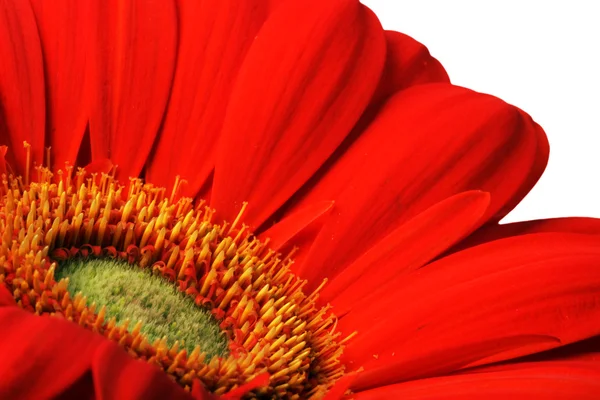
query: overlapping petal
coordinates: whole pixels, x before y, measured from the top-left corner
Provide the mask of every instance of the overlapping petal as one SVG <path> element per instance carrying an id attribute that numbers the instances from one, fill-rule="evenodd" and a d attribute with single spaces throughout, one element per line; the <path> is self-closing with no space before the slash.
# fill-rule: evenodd
<path id="1" fill-rule="evenodd" d="M 245 200 L 250 203 L 244 219 L 255 229 L 290 197 L 321 165 L 331 154 L 353 127 L 368 104 L 380 78 L 385 56 L 385 42 L 382 28 L 373 13 L 355 0 L 311 0 L 301 2 L 291 1 L 283 2 L 264 25 L 248 53 L 237 79 L 226 114 L 217 157 L 211 204 L 217 211 L 217 219 L 234 219 Z"/>
<path id="2" fill-rule="evenodd" d="M 40 42 L 33 12 L 29 1 L 22 1 L 0 0 L 0 144 L 8 146 L 7 160 L 18 174 L 25 175 L 26 171 L 27 153 L 22 142 L 27 141 L 31 146 L 31 161 L 41 165 L 44 158 L 44 126 L 45 122 L 44 75 Z"/>
<path id="3" fill-rule="evenodd" d="M 538 363 L 522 363 L 500 367 L 482 369 L 471 373 L 419 380 L 407 383 L 382 387 L 358 393 L 354 396 L 358 400 L 385 400 L 394 398 L 428 400 L 444 398 L 477 399 L 509 399 L 569 400 L 573 399 L 590 400 L 597 399 L 600 388 L 600 361 L 551 361 Z"/>
<path id="4" fill-rule="evenodd" d="M 6 157 L 8 149 L 8 147 L 6 146 L 0 146 L 0 174 L 5 173 L 7 173 Z"/>
<path id="5" fill-rule="evenodd" d="M 543 232 L 564 232 L 588 234 L 600 234 L 600 219 L 585 217 L 564 217 L 526 221 L 504 224 L 488 224 L 477 231 L 460 243 L 453 251 L 475 246 L 484 243 L 508 237 L 524 235 Z"/>
<path id="6" fill-rule="evenodd" d="M 402 33 L 394 31 L 386 31 L 387 54 L 385 67 L 376 93 L 374 99 L 384 99 L 399 91 L 418 84 L 439 82 L 450 83 L 448 75 L 440 62 L 431 55 L 426 47 L 411 37 Z"/>
<path id="7" fill-rule="evenodd" d="M 155 138 L 167 103 L 175 65 L 177 40 L 177 18 L 174 0 L 135 0 L 131 1 L 107 0 L 92 3 L 90 31 L 90 58 L 86 65 L 90 80 L 89 87 L 91 99 L 89 123 L 92 155 L 93 159 L 108 158 L 118 166 L 117 176 L 125 181 L 131 176 L 136 177 L 140 174 Z"/>
<path id="8" fill-rule="evenodd" d="M 182 194 L 194 197 L 212 172 L 215 161 L 215 147 L 223 122 L 226 109 L 233 84 L 246 53 L 267 15 L 269 5 L 267 0 L 210 0 L 194 1 L 178 0 L 177 5 L 179 36 L 177 63 L 170 98 L 160 135 L 146 170 L 146 179 L 154 184 L 169 188 L 173 184 L 175 175 L 181 175 L 188 183 L 182 187 Z"/>
<path id="9" fill-rule="evenodd" d="M 388 101 L 371 125 L 292 210 L 318 201 L 335 200 L 334 210 L 314 243 L 306 260 L 297 272 L 317 285 L 325 277 L 334 278 L 342 269 L 401 224 L 437 202 L 460 192 L 470 190 L 482 190 L 491 193 L 491 203 L 483 219 L 497 218 L 499 212 L 529 178 L 536 156 L 538 135 L 536 125 L 526 114 L 496 98 L 446 84 L 431 84 L 416 86 L 400 92 Z"/>
<path id="10" fill-rule="evenodd" d="M 132 358 L 116 344 L 111 342 L 102 336 L 85 330 L 71 322 L 57 318 L 36 316 L 17 307 L 5 287 L 0 285 L 0 324 L 2 328 L 2 340 L 0 340 L 0 353 L 2 357 L 0 364 L 0 399 L 94 398 L 98 399 L 133 398 L 147 398 L 192 399 L 190 395 L 171 382 L 167 375 L 155 366 Z M 196 399 L 209 398 L 204 390 L 200 390 Z"/>
<path id="11" fill-rule="evenodd" d="M 42 47 L 45 84 L 46 114 L 46 146 L 51 147 L 52 155 L 51 165 L 62 169 L 67 161 L 73 165 L 76 160 L 79 149 L 88 121 L 90 100 L 85 79 L 86 66 L 91 5 L 91 1 L 67 0 L 60 0 L 49 2 L 42 0 L 31 0 Z"/>
<path id="12" fill-rule="evenodd" d="M 302 232 L 310 226 L 314 224 L 318 224 L 320 220 L 326 217 L 334 205 L 333 201 L 324 201 L 309 205 L 289 215 L 283 220 L 273 226 L 260 235 L 261 240 L 269 240 L 269 246 L 274 251 L 282 251 L 285 245 L 290 243 Z"/>
<path id="13" fill-rule="evenodd" d="M 518 359 L 499 364 L 501 365 L 517 362 L 535 362 L 561 360 L 587 360 L 600 361 L 600 336 L 595 336 L 588 339 L 542 352 L 522 357 Z M 487 367 L 479 367 L 482 368 L 489 368 Z"/>
<path id="14" fill-rule="evenodd" d="M 437 256 L 478 227 L 490 203 L 490 197 L 487 192 L 471 191 L 456 195 L 436 204 L 400 226 L 370 249 L 345 269 L 321 291 L 321 297 L 335 306 L 336 315 L 341 316 L 357 302 L 362 302 L 367 295 L 385 295 L 394 288 L 389 286 L 390 280 L 402 274 L 406 274 L 419 268 Z"/>
<path id="15" fill-rule="evenodd" d="M 372 12 L 355 0 L 249 0 L 58 1 L 0 1 L 0 173 L 24 173 L 27 157 L 23 141 L 31 143 L 32 163 L 44 164 L 44 146 L 51 146 L 55 167 L 92 150 L 88 172 L 106 172 L 118 164 L 118 177 L 142 176 L 155 185 L 170 186 L 177 174 L 187 180 L 183 195 L 210 194 L 219 219 L 233 220 L 245 201 L 250 202 L 244 220 L 264 238 L 271 237 L 271 249 L 285 252 L 298 243 L 308 250 L 296 258 L 300 275 L 309 280 L 306 291 L 334 278 L 320 295 L 333 304 L 343 333 L 359 332 L 348 344 L 343 361 L 355 372 L 340 379 L 327 398 L 338 397 L 349 387 L 362 399 L 462 397 L 595 398 L 600 389 L 598 345 L 571 350 L 573 343 L 600 336 L 600 240 L 598 219 L 573 218 L 495 225 L 532 188 L 548 160 L 548 142 L 542 129 L 523 112 L 492 97 L 450 85 L 445 70 L 423 45 L 402 33 L 384 32 Z M 0 398 L 191 398 L 159 369 L 131 357 L 112 342 L 61 319 L 34 316 L 16 307 L 11 294 L 0 284 L 0 377 Z M 223 398 L 236 398 L 269 380 L 264 373 Z M 190 390 L 196 399 L 212 398 L 197 381 Z M 484 226 L 435 262 L 427 264 L 486 222 Z M 89 117 L 89 147 L 83 138 Z"/>
<path id="16" fill-rule="evenodd" d="M 155 366 L 143 361 L 136 360 L 113 343 L 104 340 L 95 351 L 90 367 L 94 385 L 96 399 L 101 400 L 124 399 L 147 399 L 151 398 L 162 399 L 171 399 L 192 400 L 191 396 L 171 381 L 164 372 Z M 195 400 L 208 400 L 213 398 L 200 385 L 196 385 Z"/>
<path id="17" fill-rule="evenodd" d="M 582 340 L 600 334 L 600 326 L 594 322 L 600 318 L 600 309 L 597 305 L 600 294 L 600 238 L 595 235 L 556 233 L 540 233 L 495 241 L 454 254 L 393 282 L 395 291 L 384 296 L 367 297 L 340 321 L 340 327 L 345 331 L 358 330 L 359 334 L 348 346 L 344 354 L 345 360 L 357 368 L 362 365 L 367 371 L 359 375 L 355 384 L 358 390 L 396 382 L 448 373 L 463 368 L 514 358 Z"/>
<path id="18" fill-rule="evenodd" d="M 497 213 L 497 215 L 492 222 L 497 222 L 498 221 L 516 207 L 535 185 L 543 174 L 548 162 L 550 149 L 548 139 L 542 127 L 534 121 L 532 121 L 533 128 L 535 132 L 537 140 L 536 141 L 535 157 L 526 177 L 522 182 L 520 188 L 514 192 L 510 199 L 507 200 L 502 208 Z"/>
<path id="19" fill-rule="evenodd" d="M 409 36 L 393 31 L 385 31 L 387 47 L 385 67 L 377 89 L 369 106 L 353 129 L 330 157 L 300 190 L 288 201 L 288 205 L 293 204 L 318 181 L 337 161 L 348 149 L 370 124 L 387 98 L 399 91 L 415 85 L 428 83 L 441 82 L 449 83 L 448 77 L 444 69 L 438 61 L 432 57 L 426 47 Z M 298 235 L 293 240 L 299 240 L 297 244 L 298 250 L 295 254 L 296 262 L 300 263 L 304 258 L 313 240 L 320 229 L 309 219 L 310 225 L 301 226 L 299 215 L 305 215 L 306 211 L 328 202 L 324 201 L 305 206 L 302 212 L 295 211 L 290 215 L 286 215 L 282 222 L 277 222 L 282 214 L 285 214 L 286 206 L 272 218 L 276 225 L 260 236 L 273 239 L 273 235 L 278 235 L 283 231 L 287 231 L 292 219 L 294 224 L 294 228 Z M 286 228 L 278 228 L 281 223 Z"/>

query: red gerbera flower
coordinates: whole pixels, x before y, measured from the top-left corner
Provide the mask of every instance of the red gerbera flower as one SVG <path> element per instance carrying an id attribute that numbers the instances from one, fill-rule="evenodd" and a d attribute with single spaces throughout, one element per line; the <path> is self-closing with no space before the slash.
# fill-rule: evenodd
<path id="1" fill-rule="evenodd" d="M 496 224 L 530 191 L 546 165 L 549 147 L 543 130 L 524 112 L 493 97 L 451 85 L 443 68 L 422 45 L 401 33 L 384 31 L 371 11 L 355 0 L 222 0 L 86 1 L 0 0 L 0 321 L 0 398 L 197 398 L 222 397 L 387 399 L 392 398 L 596 398 L 600 393 L 599 323 L 600 317 L 600 224 L 594 219 L 572 218 L 501 225 Z"/>

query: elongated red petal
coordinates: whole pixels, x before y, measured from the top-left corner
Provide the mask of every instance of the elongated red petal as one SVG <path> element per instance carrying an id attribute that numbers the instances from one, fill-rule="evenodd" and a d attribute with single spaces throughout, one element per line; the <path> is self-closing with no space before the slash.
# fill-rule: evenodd
<path id="1" fill-rule="evenodd" d="M 326 277 L 331 278 L 402 223 L 443 199 L 466 190 L 481 190 L 491 193 L 491 203 L 483 219 L 492 218 L 521 187 L 535 158 L 537 134 L 532 121 L 526 114 L 496 98 L 446 84 L 430 84 L 416 86 L 400 92 L 390 99 L 370 126 L 317 184 L 293 209 L 318 201 L 335 200 L 334 215 L 318 236 L 306 260 L 298 272 L 316 284 Z"/>
<path id="2" fill-rule="evenodd" d="M 6 146 L 0 146 L 0 174 L 7 173 L 6 158 L 5 160 L 8 149 L 8 147 Z"/>
<path id="3" fill-rule="evenodd" d="M 270 228 L 260 235 L 261 240 L 269 239 L 269 248 L 275 251 L 280 251 L 280 249 L 297 235 L 309 226 L 319 220 L 324 218 L 330 211 L 335 204 L 332 202 L 319 202 L 307 206 L 288 216 Z"/>
<path id="4" fill-rule="evenodd" d="M 393 282 L 395 291 L 382 296 L 366 299 L 340 320 L 338 327 L 347 332 L 358 330 L 360 334 L 350 342 L 344 354 L 344 360 L 357 368 L 362 365 L 366 370 L 358 376 L 355 389 L 362 389 L 423 377 L 447 373 L 463 368 L 510 359 L 582 340 L 600 334 L 600 327 L 596 322 L 600 317 L 599 297 L 600 293 L 600 236 L 559 233 L 540 233 L 519 237 L 509 238 L 472 248 L 442 259 Z"/>
<path id="5" fill-rule="evenodd" d="M 84 331 L 76 325 L 62 320 L 34 316 L 14 306 L 0 307 L 0 319 L 3 333 L 0 343 L 0 353 L 2 357 L 0 364 L 0 399 L 26 399 L 55 398 L 63 393 L 68 393 L 71 388 L 75 387 L 84 380 L 90 365 L 90 359 L 99 341 L 104 339 L 100 336 Z M 6 292 L 4 285 L 0 285 L 0 291 Z"/>
<path id="6" fill-rule="evenodd" d="M 231 90 L 241 64 L 251 44 L 268 13 L 268 0 L 241 1 L 237 0 L 211 0 L 193 1 L 179 0 L 177 4 L 179 25 L 179 38 L 177 63 L 171 96 L 159 138 L 153 155 L 149 161 L 146 177 L 149 182 L 166 187 L 172 185 L 177 174 L 188 181 L 182 188 L 182 194 L 194 197 L 213 169 L 215 161 L 215 147 L 222 125 Z"/>
<path id="7" fill-rule="evenodd" d="M 114 168 L 114 164 L 108 159 L 104 158 L 99 158 L 88 164 L 84 167 L 86 172 L 92 174 L 92 173 L 99 174 L 105 173 L 107 174 Z"/>
<path id="8" fill-rule="evenodd" d="M 269 240 L 269 248 L 286 256 L 291 254 L 295 263 L 302 263 L 316 237 L 329 217 L 334 204 L 332 201 L 324 201 L 311 204 L 290 214 L 267 230 L 259 235 L 261 241 Z"/>
<path id="9" fill-rule="evenodd" d="M 162 119 L 169 94 L 174 70 L 177 41 L 177 19 L 174 0 L 135 0 L 129 1 L 108 0 L 93 3 L 90 45 L 91 52 L 87 70 L 90 78 L 90 95 L 92 99 L 90 114 L 90 134 L 93 160 L 99 158 L 108 158 L 118 166 L 117 176 L 126 181 L 129 176 L 138 176 L 147 158 Z"/>
<path id="10" fill-rule="evenodd" d="M 233 219 L 244 201 L 250 202 L 244 220 L 255 229 L 290 197 L 321 165 L 331 154 L 352 128 L 368 105 L 380 77 L 384 62 L 385 46 L 383 31 L 374 14 L 355 0 L 309 0 L 304 2 L 291 1 L 283 2 L 268 19 L 255 40 L 239 73 L 228 108 L 218 151 L 211 204 L 217 211 L 217 218 Z"/>
<path id="11" fill-rule="evenodd" d="M 267 373 L 262 373 L 243 385 L 236 388 L 228 392 L 219 398 L 227 399 L 240 400 L 249 392 L 260 387 L 268 386 L 270 378 L 270 375 Z"/>
<path id="12" fill-rule="evenodd" d="M 600 336 L 595 336 L 588 339 L 557 348 L 523 357 L 513 362 L 534 362 L 558 360 L 591 360 L 600 361 Z M 480 367 L 483 368 L 493 368 L 491 367 Z M 506 362 L 510 364 L 512 362 Z"/>
<path id="13" fill-rule="evenodd" d="M 15 306 L 16 304 L 13 297 L 9 291 L 7 290 L 5 286 L 0 286 L 0 307 L 5 306 Z"/>
<path id="14" fill-rule="evenodd" d="M 353 129 L 330 157 L 302 188 L 295 193 L 273 218 L 276 220 L 286 213 L 293 204 L 304 196 L 329 170 L 343 155 L 374 119 L 387 99 L 394 93 L 412 86 L 420 84 L 438 82 L 449 82 L 446 72 L 438 61 L 431 57 L 426 47 L 408 36 L 394 31 L 386 31 L 387 55 L 384 70 L 375 94 L 371 102 Z M 304 255 L 307 249 L 300 245 L 300 255 Z"/>
<path id="15" fill-rule="evenodd" d="M 29 1 L 0 0 L 0 144 L 8 146 L 7 160 L 13 167 L 18 174 L 25 174 L 26 169 L 25 165 L 27 158 L 23 144 L 26 140 L 31 146 L 31 162 L 41 166 L 43 161 L 44 147 L 45 104 L 44 97 L 44 76 L 40 43 L 34 16 Z"/>
<path id="16" fill-rule="evenodd" d="M 66 161 L 74 165 L 89 116 L 89 97 L 86 90 L 85 79 L 87 48 L 90 20 L 90 1 L 60 0 L 49 2 L 42 0 L 30 0 L 36 19 L 41 42 L 45 73 L 46 115 L 46 145 L 52 148 L 52 165 L 62 169 Z"/>
<path id="17" fill-rule="evenodd" d="M 17 307 L 4 285 L 0 285 L 0 325 L 2 329 L 0 373 L 0 398 L 9 399 L 94 398 L 98 399 L 133 398 L 147 398 L 192 399 L 189 395 L 169 379 L 166 374 L 154 366 L 132 358 L 119 347 L 102 336 L 85 330 L 72 322 L 52 317 L 33 315 Z M 201 391 L 196 399 L 208 399 L 206 392 Z"/>
<path id="18" fill-rule="evenodd" d="M 520 203 L 522 199 L 526 196 L 538 181 L 542 175 L 548 163 L 550 147 L 549 146 L 548 139 L 542 127 L 533 121 L 533 128 L 537 137 L 536 144 L 535 157 L 531 165 L 526 179 L 522 181 L 520 188 L 514 192 L 510 199 L 507 200 L 502 208 L 497 213 L 495 220 L 496 222 L 506 215 Z"/>
<path id="19" fill-rule="evenodd" d="M 487 225 L 475 232 L 464 241 L 460 243 L 454 251 L 463 249 L 491 241 L 513 236 L 544 232 L 566 232 L 588 234 L 600 234 L 600 219 L 584 217 L 566 217 L 564 218 L 557 218 L 526 221 L 504 224 L 495 224 Z"/>
<path id="20" fill-rule="evenodd" d="M 147 399 L 151 398 L 162 399 L 172 399 L 191 400 L 191 396 L 169 379 L 166 374 L 155 366 L 133 358 L 114 343 L 104 340 L 97 348 L 92 359 L 91 370 L 93 379 L 95 383 L 95 391 L 96 399 L 101 400 L 124 399 Z M 206 391 L 198 390 L 194 395 L 196 400 L 208 400 L 212 398 Z"/>
<path id="21" fill-rule="evenodd" d="M 335 306 L 337 316 L 343 314 L 357 302 L 362 302 L 367 295 L 384 295 L 391 289 L 387 285 L 391 279 L 419 268 L 433 259 L 479 226 L 481 219 L 490 203 L 490 196 L 487 192 L 472 191 L 459 194 L 436 204 L 402 225 L 376 244 L 351 265 L 345 269 L 321 291 L 321 297 Z"/>
<path id="22" fill-rule="evenodd" d="M 502 400 L 506 399 L 567 400 L 576 399 L 587 400 L 596 400 L 600 391 L 600 361 L 551 361 L 538 363 L 521 363 L 499 368 L 482 369 L 471 373 L 427 379 L 383 387 L 354 394 L 356 400 L 416 399 L 420 400 L 439 399 L 495 399 Z"/>
<path id="23" fill-rule="evenodd" d="M 399 32 L 391 31 L 386 31 L 387 53 L 385 68 L 376 93 L 374 99 L 384 99 L 396 92 L 418 84 L 438 82 L 450 83 L 448 75 L 440 62 L 431 56 L 427 48 L 423 45 L 409 36 Z"/>
<path id="24" fill-rule="evenodd" d="M 357 374 L 351 373 L 353 374 L 346 374 L 339 379 L 329 391 L 328 391 L 323 400 L 338 400 L 343 399 L 345 394 L 349 388 L 352 382 L 355 378 Z"/>

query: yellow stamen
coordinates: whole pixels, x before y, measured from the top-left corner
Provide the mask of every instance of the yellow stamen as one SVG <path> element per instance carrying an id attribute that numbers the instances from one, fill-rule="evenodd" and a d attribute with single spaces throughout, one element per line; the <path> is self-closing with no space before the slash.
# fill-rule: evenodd
<path id="1" fill-rule="evenodd" d="M 190 387 L 192 379 L 199 378 L 213 393 L 225 393 L 264 372 L 271 372 L 269 386 L 257 390 L 257 395 L 268 397 L 307 398 L 324 393 L 345 371 L 339 359 L 344 345 L 356 332 L 344 339 L 336 331 L 337 320 L 329 309 L 317 306 L 318 294 L 326 281 L 308 296 L 302 291 L 306 283 L 291 273 L 293 249 L 285 258 L 268 248 L 268 243 L 257 240 L 241 221 L 247 206 L 245 202 L 232 224 L 216 224 L 212 222 L 215 210 L 185 198 L 175 200 L 184 181 L 178 177 L 169 198 L 164 197 L 164 189 L 145 185 L 138 179 L 131 179 L 128 192 L 114 180 L 114 173 L 91 176 L 81 169 L 73 176 L 73 167 L 68 165 L 54 177 L 48 169 L 38 168 L 38 180 L 29 182 L 30 146 L 26 145 L 28 160 L 24 186 L 15 178 L 4 176 L 0 209 L 0 284 L 6 285 L 22 307 L 39 314 L 58 314 L 117 342 L 134 356 L 155 363 L 184 387 Z M 87 305 L 87 299 L 80 292 L 72 298 L 68 291 L 68 279 L 55 281 L 57 255 L 68 256 L 73 249 L 83 249 L 98 254 L 106 251 L 172 281 L 199 306 L 210 308 L 230 341 L 232 353 L 229 357 L 208 359 L 198 346 L 189 355 L 179 343 L 168 348 L 166 338 L 150 345 L 142 330 L 141 321 L 130 329 L 126 323 L 118 326 L 114 317 L 107 322 L 107 305 Z M 15 277 L 8 284 L 7 275 Z"/>
<path id="2" fill-rule="evenodd" d="M 31 146 L 28 142 L 24 141 L 23 145 L 26 151 L 25 175 L 24 180 L 25 178 L 25 185 L 29 184 L 30 173 L 31 161 Z"/>

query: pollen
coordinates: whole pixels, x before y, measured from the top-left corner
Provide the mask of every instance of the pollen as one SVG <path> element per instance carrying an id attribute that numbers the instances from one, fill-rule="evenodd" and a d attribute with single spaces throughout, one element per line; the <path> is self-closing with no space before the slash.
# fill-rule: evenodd
<path id="1" fill-rule="evenodd" d="M 67 319 L 118 343 L 132 356 L 156 365 L 186 390 L 190 390 L 194 380 L 199 379 L 207 389 L 216 394 L 224 394 L 264 374 L 269 376 L 268 385 L 253 390 L 247 398 L 320 398 L 344 373 L 344 367 L 339 360 L 346 341 L 336 329 L 337 321 L 329 306 L 322 307 L 317 303 L 319 289 L 306 295 L 303 291 L 306 282 L 291 273 L 292 255 L 281 255 L 269 249 L 268 242 L 260 242 L 243 223 L 242 213 L 231 223 L 213 221 L 214 210 L 201 201 L 177 197 L 177 187 L 167 195 L 165 189 L 132 178 L 124 186 L 114 179 L 114 173 L 89 173 L 68 165 L 54 174 L 46 168 L 36 167 L 31 177 L 28 168 L 25 179 L 3 174 L 0 189 L 0 283 L 7 287 L 20 307 L 33 313 Z M 93 266 L 98 269 L 117 263 L 125 264 L 170 285 L 194 306 L 206 312 L 225 339 L 226 351 L 214 352 L 201 343 L 191 343 L 189 338 L 149 335 L 144 322 L 111 316 L 110 298 L 97 298 L 73 288 L 73 269 L 94 260 L 108 261 Z M 194 319 L 188 311 L 170 309 L 185 320 Z"/>

